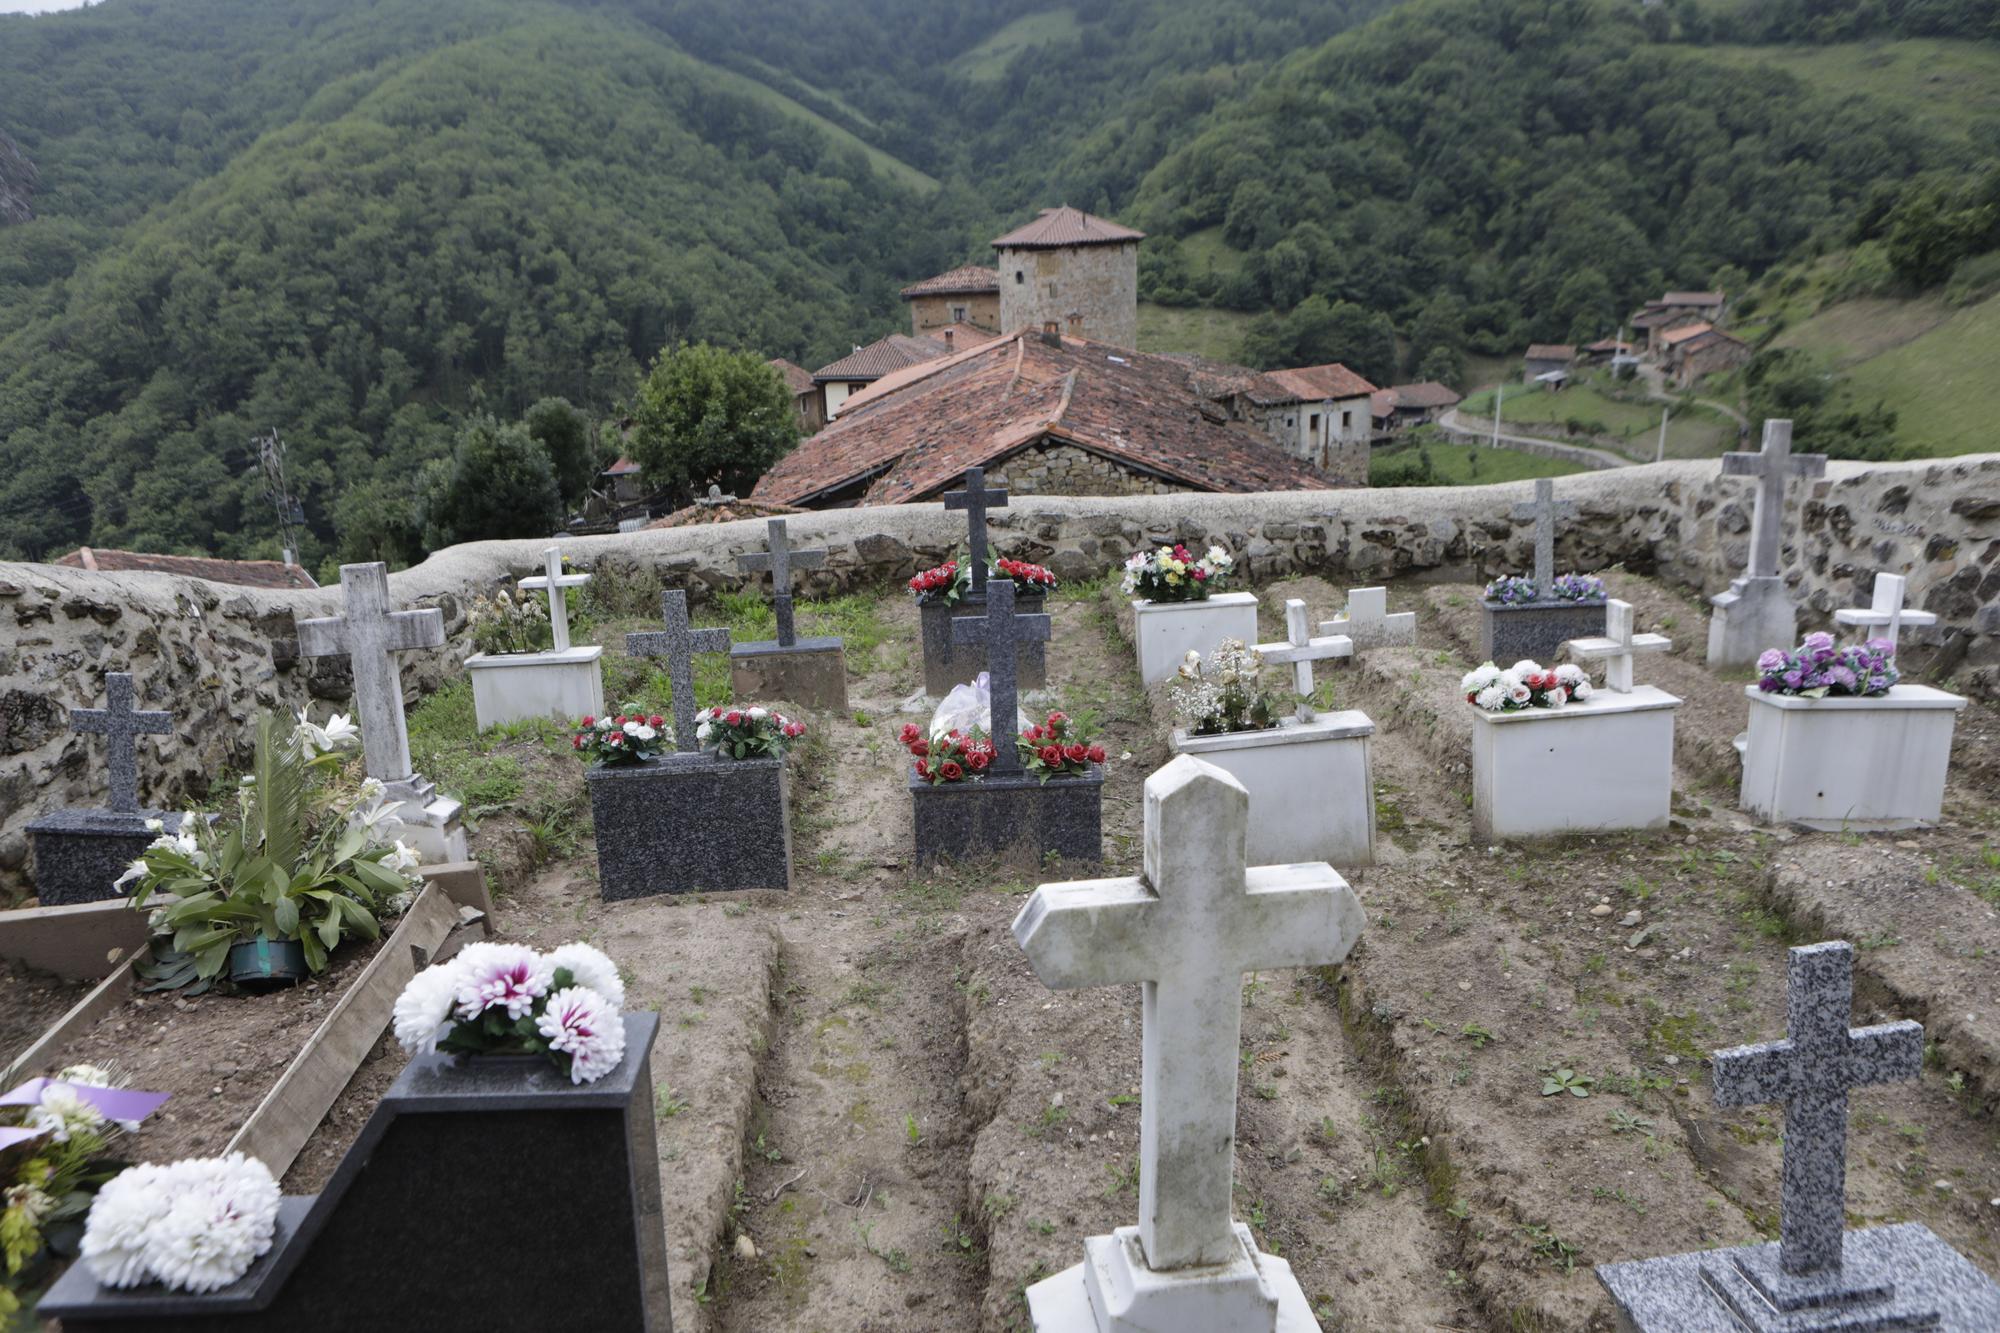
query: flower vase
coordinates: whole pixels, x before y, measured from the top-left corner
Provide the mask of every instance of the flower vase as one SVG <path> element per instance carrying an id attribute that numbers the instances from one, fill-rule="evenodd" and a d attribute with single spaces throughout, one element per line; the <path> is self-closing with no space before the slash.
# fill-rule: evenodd
<path id="1" fill-rule="evenodd" d="M 227 976 L 232 983 L 254 993 L 263 993 L 291 987 L 303 981 L 309 973 L 302 944 L 296 941 L 278 941 L 261 936 L 232 945 L 227 955 Z"/>
<path id="2" fill-rule="evenodd" d="M 1216 593 L 1203 600 L 1170 602 L 1135 599 L 1131 603 L 1134 616 L 1133 634 L 1142 682 L 1149 686 L 1174 675 L 1190 650 L 1206 656 L 1227 638 L 1250 644 L 1258 642 L 1257 597 L 1249 592 Z"/>

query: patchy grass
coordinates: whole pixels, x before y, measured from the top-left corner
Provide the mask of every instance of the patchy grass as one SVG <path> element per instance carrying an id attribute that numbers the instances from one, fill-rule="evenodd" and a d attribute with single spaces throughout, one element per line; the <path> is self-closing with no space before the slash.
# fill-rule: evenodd
<path id="1" fill-rule="evenodd" d="M 1918 456 L 1939 456 L 1969 453 L 1989 447 L 1993 424 L 2000 411 L 2000 319 L 2000 295 L 1959 311 L 1923 335 L 1851 367 L 1847 374 L 1854 393 L 1864 402 L 1881 401 L 1898 413 L 1897 436 Z"/>
<path id="2" fill-rule="evenodd" d="M 953 59 L 947 67 L 954 75 L 976 83 L 992 83 L 1001 79 L 1014 58 L 1033 48 L 1077 40 L 1082 30 L 1075 9 L 1063 7 L 1028 13 L 1010 22 Z"/>
<path id="3" fill-rule="evenodd" d="M 1579 422 L 1591 435 L 1619 442 L 1626 453 L 1652 458 L 1664 402 L 1613 397 L 1593 376 L 1571 384 L 1560 392 L 1517 384 L 1508 386 L 1502 404 L 1502 422 L 1533 427 Z M 1668 427 L 1667 456 L 1681 458 L 1713 456 L 1734 445 L 1737 433 L 1734 422 L 1709 408 L 1691 404 L 1676 405 Z M 1493 393 L 1488 390 L 1471 396 L 1460 406 L 1463 417 L 1491 421 Z"/>
<path id="4" fill-rule="evenodd" d="M 1371 484 L 1390 484 L 1394 479 L 1387 470 L 1401 471 L 1409 462 L 1424 454 L 1429 456 L 1434 486 L 1485 484 L 1572 474 L 1586 470 L 1580 465 L 1511 449 L 1452 443 L 1423 443 L 1391 446 L 1374 451 L 1371 457 Z"/>
<path id="5" fill-rule="evenodd" d="M 1201 307 L 1174 307 L 1141 302 L 1138 308 L 1138 339 L 1142 350 L 1154 353 L 1192 354 L 1216 360 L 1233 362 L 1239 359 L 1243 332 L 1253 316 L 1245 312 Z"/>
<path id="6" fill-rule="evenodd" d="M 1701 49 L 1706 56 L 1740 66 L 1777 68 L 1827 93 L 1843 98 L 1857 96 L 1876 100 L 1912 116 L 1936 136 L 1968 143 L 1977 127 L 2000 116 L 2000 49 L 1980 42 L 1912 38 L 1904 41 L 1835 43 L 1830 45 L 1714 46 Z"/>
<path id="7" fill-rule="evenodd" d="M 860 152 L 875 170 L 899 184 L 926 193 L 939 188 L 937 179 L 865 140 L 776 89 L 749 76 L 721 66 L 699 61 L 708 80 L 730 91 L 751 99 L 780 114 L 805 123 L 832 140 L 836 147 Z"/>

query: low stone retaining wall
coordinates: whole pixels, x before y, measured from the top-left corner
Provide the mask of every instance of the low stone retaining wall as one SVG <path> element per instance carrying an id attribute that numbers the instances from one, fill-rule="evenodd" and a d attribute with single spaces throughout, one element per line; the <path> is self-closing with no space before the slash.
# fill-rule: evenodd
<path id="1" fill-rule="evenodd" d="M 65 725 L 65 706 L 98 706 L 105 670 L 133 671 L 142 707 L 173 709 L 177 733 L 141 744 L 142 788 L 154 804 L 173 805 L 246 750 L 257 711 L 347 697 L 345 664 L 297 658 L 292 618 L 338 613 L 339 593 L 252 590 L 159 574 L 103 573 L 48 565 L 0 564 L 0 898 L 24 892 L 25 826 L 41 809 L 101 802 L 103 765 Z M 993 542 L 1002 553 L 1051 565 L 1066 581 L 1112 574 L 1130 552 L 1161 541 L 1223 542 L 1240 556 L 1252 583 L 1309 572 L 1356 584 L 1409 575 L 1472 581 L 1531 564 L 1532 527 L 1509 516 L 1532 492 L 1526 482 L 1484 486 L 1197 496 L 1062 498 L 1026 496 L 993 515 Z M 1835 607 L 1866 604 L 1875 569 L 1906 573 L 1912 603 L 1939 614 L 1938 630 L 1905 639 L 1929 646 L 1925 674 L 1982 697 L 2000 697 L 2000 454 L 1893 464 L 1832 463 L 1824 480 L 1794 487 L 1783 566 L 1805 609 L 1804 625 L 1828 628 Z M 1558 493 L 1579 507 L 1559 536 L 1559 567 L 1587 571 L 1619 564 L 1705 594 L 1721 591 L 1746 562 L 1752 498 L 1745 482 L 1721 477 L 1715 462 L 1665 462 L 1563 478 Z M 695 600 L 745 585 L 735 557 L 764 544 L 762 520 L 569 539 L 564 548 L 596 571 L 599 590 L 635 613 L 656 605 L 659 587 L 685 587 Z M 790 521 L 794 545 L 827 547 L 827 565 L 796 575 L 810 597 L 900 580 L 949 556 L 964 538 L 963 515 L 921 505 L 817 512 Z M 451 640 L 443 650 L 405 655 L 404 681 L 414 697 L 462 671 L 468 595 L 539 569 L 543 539 L 456 546 L 390 578 L 395 602 L 442 608 Z"/>

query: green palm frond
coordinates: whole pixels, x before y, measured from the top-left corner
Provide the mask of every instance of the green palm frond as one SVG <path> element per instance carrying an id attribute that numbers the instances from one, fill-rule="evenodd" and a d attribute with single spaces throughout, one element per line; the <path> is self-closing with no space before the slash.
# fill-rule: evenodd
<path id="1" fill-rule="evenodd" d="M 262 857 L 277 866 L 290 868 L 299 862 L 304 842 L 306 809 L 306 782 L 303 759 L 292 742 L 286 724 L 267 712 L 260 714 L 252 772 L 254 783 L 246 827 L 261 846 Z"/>

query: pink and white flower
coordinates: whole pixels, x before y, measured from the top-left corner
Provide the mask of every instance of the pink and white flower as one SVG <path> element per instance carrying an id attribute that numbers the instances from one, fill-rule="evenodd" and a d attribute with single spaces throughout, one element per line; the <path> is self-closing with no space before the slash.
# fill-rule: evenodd
<path id="1" fill-rule="evenodd" d="M 548 993 L 554 971 L 546 959 L 527 946 L 479 941 L 465 947 L 458 956 L 456 993 L 459 1017 L 470 1019 L 491 1008 L 504 1008 L 510 1020 L 517 1020 L 533 1008 L 535 1001 Z"/>
<path id="2" fill-rule="evenodd" d="M 615 1069 L 622 1060 L 625 1043 L 624 1027 L 617 1008 L 595 990 L 575 985 L 551 996 L 536 1026 L 552 1050 L 570 1055 L 572 1084 L 592 1082 Z"/>

